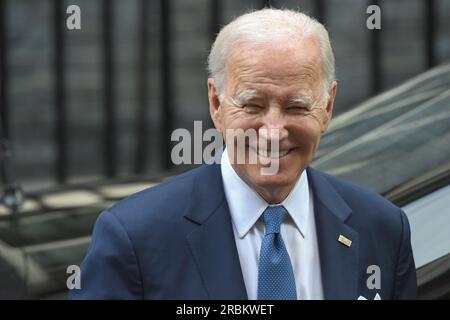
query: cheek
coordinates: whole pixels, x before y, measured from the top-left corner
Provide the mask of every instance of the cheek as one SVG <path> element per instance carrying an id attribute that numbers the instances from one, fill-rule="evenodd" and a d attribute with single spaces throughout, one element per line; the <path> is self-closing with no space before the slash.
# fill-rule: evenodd
<path id="1" fill-rule="evenodd" d="M 222 134 L 226 144 L 232 143 L 236 143 L 237 136 L 248 133 L 248 129 L 254 129 L 256 134 L 259 124 L 258 119 L 254 116 L 240 110 L 228 110 L 223 114 L 222 129 Z"/>
<path id="2" fill-rule="evenodd" d="M 320 138 L 322 125 L 317 121 L 317 118 L 309 116 L 305 116 L 304 118 L 293 123 L 289 130 L 290 135 L 295 141 L 301 145 L 307 146 L 312 144 L 316 144 Z"/>
<path id="3" fill-rule="evenodd" d="M 224 121 L 223 121 L 225 129 L 242 129 L 244 130 L 250 128 L 254 128 L 256 129 L 259 124 L 259 118 L 254 115 L 249 114 L 241 110 L 229 110 L 223 114 Z"/>

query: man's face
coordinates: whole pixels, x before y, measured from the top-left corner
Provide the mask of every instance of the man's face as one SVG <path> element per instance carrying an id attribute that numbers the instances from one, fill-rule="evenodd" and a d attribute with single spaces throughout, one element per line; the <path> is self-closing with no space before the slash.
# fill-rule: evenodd
<path id="1" fill-rule="evenodd" d="M 245 143 L 246 155 L 252 154 L 264 163 L 249 163 L 247 155 L 245 163 L 237 163 L 231 159 L 236 173 L 268 202 L 281 202 L 292 189 L 302 172 L 312 159 L 319 142 L 321 134 L 325 131 L 331 118 L 332 110 L 336 88 L 336 83 L 333 84 L 329 99 L 325 100 L 321 71 L 321 52 L 315 39 L 306 39 L 297 44 L 285 43 L 258 45 L 242 43 L 234 45 L 228 57 L 223 90 L 223 99 L 219 100 L 212 78 L 208 82 L 208 88 L 211 114 L 216 127 L 224 136 L 228 150 L 237 141 L 227 141 L 226 129 L 255 129 L 260 138 L 277 139 L 279 147 L 279 154 L 270 154 L 260 148 L 263 144 Z M 261 169 L 275 163 L 279 169 L 273 175 L 263 175 Z M 265 149 L 270 150 L 270 141 Z"/>

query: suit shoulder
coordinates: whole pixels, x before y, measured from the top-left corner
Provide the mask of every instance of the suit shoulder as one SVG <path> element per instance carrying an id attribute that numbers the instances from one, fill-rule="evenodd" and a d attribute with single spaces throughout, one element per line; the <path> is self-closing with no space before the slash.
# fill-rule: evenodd
<path id="1" fill-rule="evenodd" d="M 158 220 L 164 219 L 166 220 L 175 219 L 181 215 L 189 202 L 196 176 L 204 168 L 200 167 L 173 177 L 154 186 L 133 194 L 121 200 L 107 210 L 113 214 L 122 222 L 127 226 L 133 222 L 138 223 L 148 223 L 155 219 Z"/>
<path id="2" fill-rule="evenodd" d="M 397 206 L 379 194 L 367 188 L 341 178 L 336 177 L 322 172 L 314 171 L 323 176 L 333 187 L 345 201 L 356 215 L 355 219 L 366 219 L 366 222 L 370 221 L 381 226 L 392 226 L 396 229 L 402 226 L 402 210 Z"/>

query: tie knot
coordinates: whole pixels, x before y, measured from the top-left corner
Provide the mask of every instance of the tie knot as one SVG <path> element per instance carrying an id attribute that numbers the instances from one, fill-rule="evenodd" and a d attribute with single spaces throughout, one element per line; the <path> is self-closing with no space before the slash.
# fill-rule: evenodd
<path id="1" fill-rule="evenodd" d="M 272 233 L 280 233 L 280 228 L 281 224 L 285 218 L 287 211 L 282 205 L 277 205 L 279 206 L 271 206 L 267 207 L 265 211 L 263 213 L 263 217 L 265 225 L 265 233 L 266 235 Z"/>

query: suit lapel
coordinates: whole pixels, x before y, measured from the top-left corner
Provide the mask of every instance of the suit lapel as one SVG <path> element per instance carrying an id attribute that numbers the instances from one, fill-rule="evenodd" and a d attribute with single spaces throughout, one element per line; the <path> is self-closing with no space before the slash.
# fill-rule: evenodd
<path id="1" fill-rule="evenodd" d="M 202 167 L 196 177 L 196 181 L 191 199 L 191 204 L 185 213 L 185 217 L 199 226 L 186 236 L 193 256 L 197 264 L 210 299 L 247 299 L 246 291 L 232 228 L 232 223 L 223 189 L 221 174 L 219 165 L 210 165 Z"/>
<path id="2" fill-rule="evenodd" d="M 308 178 L 314 198 L 314 207 L 320 259 L 323 286 L 325 299 L 357 299 L 359 271 L 358 250 L 359 244 L 357 232 L 345 223 L 351 214 L 351 210 L 346 203 L 333 187 L 323 174 L 310 168 L 307 168 Z M 339 236 L 341 235 L 353 242 L 348 246 L 338 241 Z"/>

